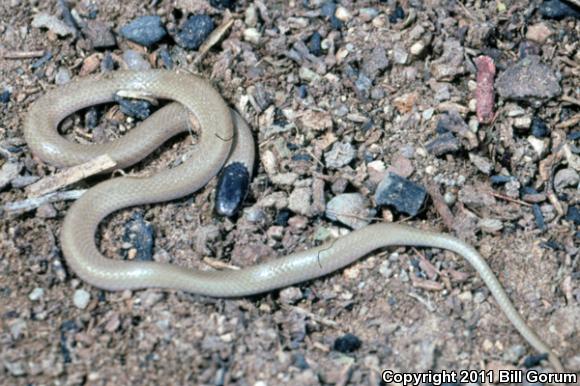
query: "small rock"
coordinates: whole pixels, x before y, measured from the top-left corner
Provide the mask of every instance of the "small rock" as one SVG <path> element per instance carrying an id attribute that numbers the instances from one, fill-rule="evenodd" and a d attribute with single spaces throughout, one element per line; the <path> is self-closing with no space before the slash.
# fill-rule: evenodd
<path id="1" fill-rule="evenodd" d="M 107 24 L 101 21 L 97 20 L 88 20 L 85 27 L 82 29 L 83 33 L 91 42 L 94 48 L 110 48 L 116 46 L 116 40 L 111 30 Z"/>
<path id="2" fill-rule="evenodd" d="M 151 107 L 150 103 L 144 100 L 132 99 L 127 99 L 116 96 L 114 96 L 114 100 L 119 104 L 121 112 L 126 115 L 132 117 L 137 118 L 142 120 L 147 118 L 151 114 L 150 107 Z"/>
<path id="3" fill-rule="evenodd" d="M 402 65 L 406 64 L 409 60 L 409 54 L 404 46 L 404 45 L 401 44 L 397 42 L 393 48 L 393 59 L 395 63 Z"/>
<path id="4" fill-rule="evenodd" d="M 0 102 L 4 104 L 6 104 L 10 101 L 11 95 L 11 94 L 10 90 L 6 89 L 4 89 L 0 94 Z"/>
<path id="5" fill-rule="evenodd" d="M 36 28 L 46 28 L 57 35 L 63 37 L 76 34 L 76 29 L 68 25 L 63 21 L 59 19 L 55 16 L 44 13 L 40 13 L 35 15 L 32 21 L 32 26 Z"/>
<path id="6" fill-rule="evenodd" d="M 123 59 L 127 65 L 128 69 L 138 71 L 145 71 L 151 69 L 151 65 L 143 56 L 140 52 L 130 49 L 123 52 Z"/>
<path id="7" fill-rule="evenodd" d="M 310 215 L 310 210 L 312 199 L 312 189 L 309 187 L 296 187 L 290 195 L 288 202 L 288 208 L 294 212 L 306 216 Z"/>
<path id="8" fill-rule="evenodd" d="M 414 173 L 414 168 L 412 162 L 407 158 L 400 154 L 393 158 L 391 165 L 387 168 L 386 172 L 391 172 L 401 177 L 406 178 L 410 177 Z"/>
<path id="9" fill-rule="evenodd" d="M 336 142 L 332 147 L 330 151 L 325 152 L 324 157 L 326 166 L 332 169 L 339 169 L 344 166 L 350 163 L 355 158 L 356 152 L 352 144 L 348 143 L 340 142 Z"/>
<path id="10" fill-rule="evenodd" d="M 543 157 L 546 149 L 546 143 L 542 139 L 534 137 L 535 136 L 529 136 L 527 139 L 528 143 L 530 143 L 530 144 L 536 153 L 539 157 Z"/>
<path id="11" fill-rule="evenodd" d="M 549 129 L 545 122 L 540 118 L 536 116 L 537 117 L 533 117 L 531 124 L 531 132 L 534 137 L 538 138 L 542 138 L 546 137 L 549 133 Z"/>
<path id="12" fill-rule="evenodd" d="M 540 56 L 530 55 L 509 67 L 497 78 L 496 84 L 496 88 L 500 96 L 505 99 L 520 100 L 528 102 L 538 107 L 547 100 L 561 94 L 562 90 L 559 84 L 559 79 L 550 67 L 540 62 Z"/>
<path id="13" fill-rule="evenodd" d="M 563 169 L 558 171 L 555 175 L 554 180 L 554 187 L 557 192 L 559 192 L 563 189 L 570 186 L 577 187 L 580 181 L 580 177 L 577 171 L 571 168 L 566 168 L 568 169 Z"/>
<path id="14" fill-rule="evenodd" d="M 243 31 L 245 41 L 255 44 L 259 44 L 262 36 L 261 32 L 256 28 L 248 28 Z"/>
<path id="15" fill-rule="evenodd" d="M 496 233 L 503 228 L 503 225 L 501 221 L 497 219 L 485 218 L 487 219 L 481 219 L 478 224 L 480 229 L 485 232 L 488 233 Z"/>
<path id="16" fill-rule="evenodd" d="M 0 191 L 9 184 L 10 184 L 12 180 L 16 178 L 19 174 L 22 167 L 22 163 L 12 162 L 6 162 L 0 169 Z"/>
<path id="17" fill-rule="evenodd" d="M 452 39 L 446 39 L 443 45 L 443 53 L 440 58 L 432 62 L 430 67 L 432 75 L 438 80 L 451 80 L 457 76 L 465 72 L 464 61 L 464 49 L 462 45 L 458 40 Z"/>
<path id="18" fill-rule="evenodd" d="M 316 56 L 318 56 L 322 55 L 322 49 L 321 45 L 322 37 L 319 32 L 315 31 L 311 36 L 308 44 L 308 48 L 310 53 Z"/>
<path id="19" fill-rule="evenodd" d="M 427 193 L 425 189 L 419 185 L 405 179 L 392 173 L 388 173 L 377 188 L 375 195 L 375 200 L 378 205 L 385 205 L 392 206 L 400 212 L 415 216 L 419 211 L 425 201 Z"/>
<path id="20" fill-rule="evenodd" d="M 525 130 L 529 129 L 532 123 L 532 117 L 528 116 L 522 116 L 514 119 L 514 124 L 513 124 L 516 129 Z"/>
<path id="21" fill-rule="evenodd" d="M 230 10 L 234 8 L 236 1 L 237 0 L 210 0 L 210 4 L 211 6 L 219 9 L 223 9 L 225 8 L 230 9 Z"/>
<path id="22" fill-rule="evenodd" d="M 90 301 L 90 293 L 82 289 L 79 289 L 75 291 L 73 298 L 73 303 L 77 308 L 81 309 L 85 309 L 88 305 Z"/>
<path id="23" fill-rule="evenodd" d="M 489 175 L 493 169 L 493 166 L 491 162 L 486 158 L 473 153 L 469 153 L 469 158 L 472 163 L 483 173 Z"/>
<path id="24" fill-rule="evenodd" d="M 46 203 L 37 208 L 36 213 L 37 217 L 47 219 L 54 218 L 57 216 L 57 212 L 53 205 L 49 203 Z"/>
<path id="25" fill-rule="evenodd" d="M 143 215 L 139 212 L 135 212 L 132 216 L 131 220 L 124 225 L 124 232 L 123 241 L 129 245 L 135 250 L 135 254 L 134 259 L 141 261 L 152 261 L 153 259 L 154 234 L 152 225 L 144 220 Z"/>
<path id="26" fill-rule="evenodd" d="M 338 6 L 335 12 L 335 14 L 336 18 L 340 20 L 340 21 L 347 22 L 352 19 L 352 14 L 349 10 L 342 6 Z"/>
<path id="27" fill-rule="evenodd" d="M 553 34 L 552 30 L 543 22 L 529 26 L 525 37 L 529 40 L 536 42 L 541 45 L 545 43 L 548 38 Z"/>
<path id="28" fill-rule="evenodd" d="M 342 29 L 344 23 L 339 19 L 338 19 L 336 15 L 337 6 L 333 1 L 328 1 L 321 6 L 320 11 L 321 15 L 327 20 L 329 20 L 332 28 L 338 30 Z"/>
<path id="29" fill-rule="evenodd" d="M 23 364 L 21 361 L 11 362 L 7 360 L 4 360 L 3 363 L 4 366 L 12 376 L 22 376 L 26 374 L 26 372 Z"/>
<path id="30" fill-rule="evenodd" d="M 519 362 L 519 360 L 523 357 L 526 352 L 526 350 L 524 346 L 520 345 L 513 345 L 506 350 L 503 355 L 503 360 L 506 362 L 514 364 Z"/>
<path id="31" fill-rule="evenodd" d="M 426 144 L 425 147 L 428 152 L 436 156 L 439 156 L 448 153 L 458 151 L 460 148 L 460 143 L 453 133 L 447 132 L 438 136 Z"/>
<path id="32" fill-rule="evenodd" d="M 279 294 L 280 300 L 283 304 L 294 304 L 298 302 L 303 298 L 303 294 L 301 290 L 297 287 L 288 287 L 283 289 L 282 289 Z"/>
<path id="33" fill-rule="evenodd" d="M 159 16 L 141 16 L 121 28 L 121 35 L 126 39 L 146 47 L 150 47 L 164 38 L 167 33 Z"/>
<path id="34" fill-rule="evenodd" d="M 185 23 L 182 26 L 179 32 L 176 36 L 176 41 L 178 45 L 187 49 L 197 50 L 205 41 L 214 29 L 215 27 L 213 20 L 209 15 L 194 15 L 189 17 Z"/>
<path id="35" fill-rule="evenodd" d="M 389 22 L 393 24 L 397 23 L 405 18 L 405 12 L 403 8 L 397 2 L 395 8 L 389 16 Z"/>
<path id="36" fill-rule="evenodd" d="M 566 17 L 580 18 L 580 10 L 576 7 L 568 2 L 560 0 L 546 0 L 540 5 L 539 10 L 540 13 L 544 18 L 560 20 Z"/>
<path id="37" fill-rule="evenodd" d="M 362 70 L 372 81 L 379 75 L 388 67 L 389 63 L 385 50 L 382 46 L 377 48 L 369 51 L 363 59 Z"/>
<path id="38" fill-rule="evenodd" d="M 349 353 L 353 352 L 357 350 L 361 347 L 362 343 L 360 339 L 356 336 L 352 334 L 348 333 L 343 336 L 335 340 L 333 348 L 337 351 L 344 353 Z"/>
<path id="39" fill-rule="evenodd" d="M 32 290 L 28 296 L 28 297 L 31 301 L 35 301 L 39 300 L 43 297 L 44 293 L 44 289 L 40 287 L 36 287 L 33 291 Z"/>
<path id="40" fill-rule="evenodd" d="M 567 220 L 572 222 L 577 225 L 580 225 L 580 205 L 575 205 L 577 206 L 570 206 L 566 215 Z"/>
<path id="41" fill-rule="evenodd" d="M 370 224 L 370 219 L 368 218 L 375 216 L 369 208 L 369 203 L 360 193 L 345 193 L 332 198 L 328 203 L 326 207 L 326 217 L 334 221 L 338 221 L 354 229 L 358 229 Z"/>
<path id="42" fill-rule="evenodd" d="M 410 48 L 410 53 L 415 56 L 418 57 L 422 55 L 425 51 L 426 46 L 425 42 L 424 42 L 420 40 L 420 41 L 415 42 Z"/>
<path id="43" fill-rule="evenodd" d="M 71 74 L 69 69 L 66 67 L 59 67 L 55 75 L 55 84 L 58 85 L 63 85 L 69 82 L 71 78 Z"/>

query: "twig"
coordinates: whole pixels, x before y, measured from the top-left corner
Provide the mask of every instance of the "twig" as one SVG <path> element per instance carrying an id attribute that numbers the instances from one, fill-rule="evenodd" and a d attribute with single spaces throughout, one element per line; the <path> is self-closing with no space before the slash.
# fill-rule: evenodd
<path id="1" fill-rule="evenodd" d="M 31 51 L 11 51 L 3 53 L 2 56 L 3 59 L 12 59 L 16 60 L 21 59 L 27 59 L 38 58 L 44 56 L 45 52 L 44 50 L 33 50 Z"/>
<path id="2" fill-rule="evenodd" d="M 226 33 L 233 24 L 235 19 L 230 19 L 223 22 L 219 27 L 215 29 L 201 46 L 199 49 L 198 54 L 194 59 L 193 62 L 194 65 L 200 62 L 205 55 L 213 46 L 219 42 L 219 41 Z"/>
<path id="3" fill-rule="evenodd" d="M 427 190 L 433 201 L 436 211 L 438 212 L 446 226 L 450 230 L 454 230 L 456 222 L 454 216 L 449 208 L 446 204 L 440 192 L 438 187 L 433 183 L 429 183 L 427 186 Z"/>
<path id="4" fill-rule="evenodd" d="M 525 206 L 529 206 L 529 207 L 533 206 L 532 204 L 516 199 L 494 192 L 489 192 L 491 195 L 497 198 L 508 201 L 512 202 Z"/>
<path id="5" fill-rule="evenodd" d="M 318 322 L 324 325 L 332 327 L 338 327 L 338 323 L 332 320 L 325 318 L 319 316 L 315 314 L 300 307 L 296 306 L 283 305 L 282 307 L 287 309 L 289 310 L 293 310 L 309 317 L 313 320 Z"/>
<path id="6" fill-rule="evenodd" d="M 221 270 L 225 269 L 232 270 L 240 270 L 241 268 L 237 266 L 209 257 L 204 257 L 202 261 L 214 269 Z"/>
<path id="7" fill-rule="evenodd" d="M 561 98 L 561 100 L 569 103 L 575 104 L 579 106 L 580 106 L 580 100 L 570 96 L 564 95 Z"/>
<path id="8" fill-rule="evenodd" d="M 35 197 L 52 192 L 81 180 L 87 177 L 104 171 L 113 169 L 118 164 L 106 153 L 80 165 L 74 166 L 64 170 L 56 174 L 42 179 L 26 188 L 26 190 L 31 197 Z"/>
<path id="9" fill-rule="evenodd" d="M 73 200 L 77 199 L 84 194 L 87 190 L 71 190 L 69 191 L 57 192 L 48 194 L 40 197 L 31 198 L 6 204 L 2 207 L 2 211 L 10 214 L 27 212 L 35 209 L 45 204 L 67 200 Z"/>
<path id="10" fill-rule="evenodd" d="M 555 125 L 555 128 L 560 129 L 562 129 L 574 126 L 575 125 L 580 122 L 580 114 L 575 114 L 570 118 L 566 120 Z"/>

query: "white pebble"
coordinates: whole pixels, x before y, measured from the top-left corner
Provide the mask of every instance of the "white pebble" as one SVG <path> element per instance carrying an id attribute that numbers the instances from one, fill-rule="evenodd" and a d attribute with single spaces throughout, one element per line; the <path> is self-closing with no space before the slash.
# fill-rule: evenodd
<path id="1" fill-rule="evenodd" d="M 76 307 L 80 309 L 85 309 L 88 305 L 90 301 L 90 293 L 82 289 L 79 289 L 75 291 L 73 298 L 73 302 Z"/>
<path id="2" fill-rule="evenodd" d="M 31 291 L 29 295 L 30 296 L 28 296 L 31 301 L 36 301 L 43 297 L 44 293 L 44 289 L 39 287 L 38 287 Z"/>

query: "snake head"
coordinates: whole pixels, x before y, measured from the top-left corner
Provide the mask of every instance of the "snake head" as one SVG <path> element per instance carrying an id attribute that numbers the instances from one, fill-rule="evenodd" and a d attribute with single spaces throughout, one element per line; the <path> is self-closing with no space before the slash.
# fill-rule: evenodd
<path id="1" fill-rule="evenodd" d="M 233 162 L 225 167 L 221 172 L 217 187 L 215 209 L 218 214 L 225 216 L 230 217 L 236 214 L 247 194 L 249 188 L 250 176 L 248 169 L 242 162 Z"/>

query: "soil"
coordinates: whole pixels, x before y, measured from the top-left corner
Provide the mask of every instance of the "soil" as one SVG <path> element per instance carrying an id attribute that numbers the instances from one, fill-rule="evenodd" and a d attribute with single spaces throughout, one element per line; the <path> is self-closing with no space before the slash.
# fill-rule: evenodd
<path id="1" fill-rule="evenodd" d="M 127 226 L 138 213 L 154 230 L 153 260 L 207 270 L 218 264 L 244 267 L 311 247 L 350 228 L 324 216 L 325 203 L 343 193 L 361 193 L 377 214 L 371 221 L 396 221 L 431 230 L 454 232 L 475 246 L 487 260 L 522 315 L 559 355 L 568 371 L 580 373 L 580 290 L 578 226 L 568 213 L 580 203 L 572 159 L 557 154 L 566 142 L 577 152 L 570 135 L 578 131 L 580 55 L 578 18 L 545 19 L 538 13 L 538 1 L 400 1 L 341 1 L 333 17 L 326 17 L 322 1 L 237 1 L 230 11 L 198 0 L 154 1 L 70 1 L 67 8 L 83 20 L 95 16 L 116 34 L 116 47 L 95 49 L 90 37 L 78 31 L 61 37 L 52 29 L 32 27 L 33 17 L 43 12 L 64 21 L 61 2 L 6 0 L 0 6 L 0 93 L 8 89 L 10 101 L 0 103 L 0 169 L 9 161 L 18 164 L 18 177 L 0 190 L 0 206 L 27 198 L 24 177 L 44 178 L 58 170 L 34 157 L 23 140 L 22 122 L 31 104 L 48 89 L 55 88 L 56 74 L 68 71 L 72 79 L 98 71 L 109 53 L 122 68 L 124 51 L 136 50 L 154 67 L 163 67 L 160 51 L 167 50 L 176 68 L 208 77 L 232 107 L 237 108 L 253 129 L 260 155 L 242 214 L 229 220 L 213 213 L 214 180 L 202 191 L 178 201 L 121 210 L 102 222 L 97 239 L 103 253 L 113 259 L 132 258 L 135 246 L 126 240 Z M 523 369 L 537 365 L 536 353 L 512 327 L 475 271 L 459 256 L 439 250 L 396 247 L 377 252 L 332 275 L 286 289 L 243 299 L 213 299 L 176 291 L 148 290 L 109 292 L 87 285 L 69 270 L 59 247 L 59 231 L 71 201 L 59 201 L 25 213 L 0 212 L 0 385 L 88 384 L 301 385 L 382 385 L 381 370 L 414 371 Z M 519 60 L 522 54 L 534 53 L 558 75 L 561 93 L 547 101 L 510 101 L 496 96 L 495 119 L 488 124 L 478 124 L 475 111 L 477 55 L 491 56 L 499 74 Z M 422 186 L 436 184 L 453 215 L 445 221 L 430 199 L 414 217 L 374 205 L 374 191 L 388 168 Z M 189 14 L 210 14 L 216 26 L 233 17 L 234 24 L 205 55 L 177 46 L 173 37 Z M 94 131 L 85 128 L 85 111 L 68 120 L 63 130 L 68 139 L 84 143 L 111 140 L 135 125 L 112 105 L 97 109 L 104 116 Z M 131 42 L 119 35 L 120 27 L 143 15 L 159 15 L 170 35 L 148 49 Z M 190 136 L 180 136 L 125 173 L 143 176 L 174 165 L 193 147 Z M 434 155 L 425 145 L 438 136 L 438 119 L 452 109 L 458 111 L 471 133 L 457 132 L 459 148 Z M 327 154 L 337 142 L 356 150 L 344 166 L 327 166 Z M 523 118 L 541 118 L 551 130 L 547 137 L 535 142 Z M 84 189 L 112 176 L 94 176 L 70 188 Z M 322 36 L 321 53 L 309 47 L 315 30 Z M 528 185 L 540 194 L 528 200 L 518 193 Z M 354 335 L 352 347 L 335 344 L 348 333 Z M 497 175 L 516 177 L 506 184 L 491 183 Z M 550 185 L 554 173 L 566 169 L 556 188 Z M 17 51 L 34 58 L 8 58 Z M 396 20 L 397 6 L 405 15 Z M 45 52 L 53 55 L 39 63 Z"/>

